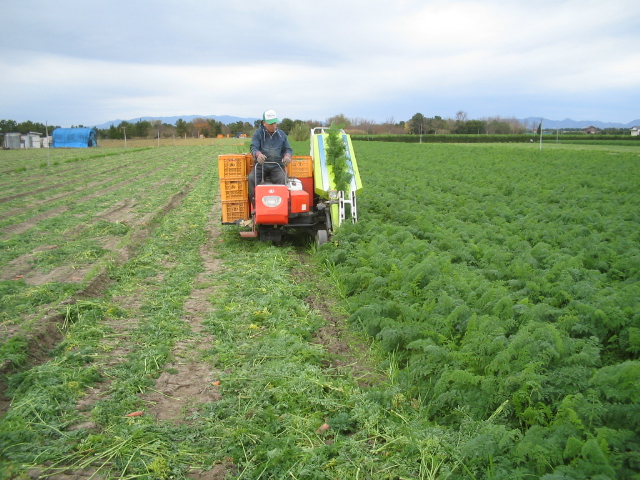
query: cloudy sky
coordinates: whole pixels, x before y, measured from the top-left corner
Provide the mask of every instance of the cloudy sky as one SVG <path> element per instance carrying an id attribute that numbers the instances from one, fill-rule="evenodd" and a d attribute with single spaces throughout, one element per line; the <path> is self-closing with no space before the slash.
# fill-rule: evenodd
<path id="1" fill-rule="evenodd" d="M 407 120 L 416 113 L 452 119 L 462 109 L 470 119 L 500 117 L 593 120 L 625 123 L 640 118 L 640 0 L 476 0 L 323 0 L 237 1 L 207 0 L 127 0 L 93 1 L 9 0 L 2 5 L 0 43 L 0 119 L 28 120 L 62 126 L 99 124 L 118 119 L 133 119 L 144 116 L 207 115 L 260 116 L 264 109 L 274 108 L 282 118 L 323 121 L 337 114 L 379 122 Z"/>

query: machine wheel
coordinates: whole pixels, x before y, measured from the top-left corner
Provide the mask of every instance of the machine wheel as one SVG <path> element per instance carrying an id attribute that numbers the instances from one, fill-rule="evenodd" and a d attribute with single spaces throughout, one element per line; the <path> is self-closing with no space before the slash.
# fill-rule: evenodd
<path id="1" fill-rule="evenodd" d="M 327 230 L 317 230 L 316 233 L 315 238 L 316 236 L 316 242 L 317 246 L 327 243 L 328 239 L 328 234 Z"/>
<path id="2" fill-rule="evenodd" d="M 260 237 L 260 241 L 267 242 L 271 242 L 276 245 L 280 244 L 282 241 L 282 232 L 278 230 L 274 229 L 261 229 L 259 233 Z"/>

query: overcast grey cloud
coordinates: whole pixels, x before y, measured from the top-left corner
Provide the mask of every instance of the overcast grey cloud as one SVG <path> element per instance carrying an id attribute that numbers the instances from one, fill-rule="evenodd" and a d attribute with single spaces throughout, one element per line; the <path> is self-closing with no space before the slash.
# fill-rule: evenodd
<path id="1" fill-rule="evenodd" d="M 9 1 L 3 5 L 3 31 L 0 37 L 0 118 L 63 125 L 94 125 L 117 119 L 198 114 L 256 117 L 267 108 L 275 108 L 281 117 L 322 120 L 337 114 L 377 121 L 409 119 L 416 111 L 428 116 L 452 117 L 462 109 L 472 118 L 495 116 L 523 118 L 533 116 L 556 119 L 595 120 L 626 123 L 640 117 L 640 1 L 525 1 L 346 0 L 262 2 L 113 0 L 109 2 L 49 1 Z"/>

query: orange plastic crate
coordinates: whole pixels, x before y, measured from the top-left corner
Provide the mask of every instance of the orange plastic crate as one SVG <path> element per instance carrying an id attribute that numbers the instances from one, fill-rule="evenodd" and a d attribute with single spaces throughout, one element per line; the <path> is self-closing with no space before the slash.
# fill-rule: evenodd
<path id="1" fill-rule="evenodd" d="M 313 176 L 313 162 L 311 156 L 293 156 L 291 161 L 287 168 L 287 172 L 288 176 L 302 178 L 307 178 Z"/>
<path id="2" fill-rule="evenodd" d="M 254 164 L 254 158 L 252 154 L 251 153 L 247 153 L 246 155 L 245 153 L 246 166 L 246 170 L 247 174 L 250 173 L 253 168 Z"/>
<path id="3" fill-rule="evenodd" d="M 247 200 L 248 196 L 248 189 L 247 180 L 243 179 L 222 179 L 220 182 L 220 193 L 222 201 L 232 200 L 236 201 L 241 200 Z"/>
<path id="4" fill-rule="evenodd" d="M 232 223 L 238 220 L 244 220 L 249 218 L 250 212 L 249 207 L 249 203 L 246 199 L 245 201 L 222 201 L 222 223 Z"/>
<path id="5" fill-rule="evenodd" d="M 246 160 L 244 154 L 239 154 L 235 155 L 218 155 L 219 163 L 219 179 L 228 178 L 241 178 L 246 176 Z"/>

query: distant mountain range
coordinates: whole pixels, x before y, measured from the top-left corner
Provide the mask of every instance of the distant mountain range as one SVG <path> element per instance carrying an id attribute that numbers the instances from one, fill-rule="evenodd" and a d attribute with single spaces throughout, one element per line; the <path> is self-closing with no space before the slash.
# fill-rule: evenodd
<path id="1" fill-rule="evenodd" d="M 603 122 L 595 120 L 587 121 L 577 121 L 567 118 L 563 120 L 552 120 L 539 117 L 529 117 L 524 119 L 519 119 L 519 121 L 525 125 L 528 125 L 537 127 L 542 119 L 542 129 L 584 128 L 592 126 L 599 129 L 614 128 L 631 128 L 635 126 L 640 126 L 640 119 L 634 120 L 626 124 L 621 123 Z"/>
<path id="2" fill-rule="evenodd" d="M 159 117 L 142 117 L 126 120 L 129 123 L 136 123 L 139 121 L 154 121 L 159 120 L 163 123 L 166 123 L 171 125 L 175 125 L 176 121 L 180 119 L 184 120 L 186 122 L 190 122 L 196 118 L 213 119 L 218 121 L 226 125 L 240 121 L 253 124 L 259 118 L 244 118 L 226 115 L 183 115 L 181 116 Z M 116 126 L 125 120 L 117 119 L 99 125 L 95 125 L 95 128 L 100 129 L 107 129 L 114 125 Z"/>
<path id="3" fill-rule="evenodd" d="M 526 125 L 537 126 L 542 119 L 543 129 L 582 128 L 586 128 L 592 126 L 600 129 L 611 128 L 630 128 L 636 126 L 640 126 L 640 118 L 625 124 L 621 123 L 603 122 L 595 120 L 577 121 L 567 118 L 563 120 L 554 120 L 538 117 L 529 117 L 517 120 Z M 181 116 L 159 117 L 143 117 L 127 120 L 126 121 L 132 123 L 136 123 L 139 121 L 152 121 L 159 120 L 163 123 L 175 125 L 176 121 L 181 119 L 188 123 L 197 118 L 210 119 L 214 119 L 226 125 L 240 121 L 252 124 L 259 118 L 247 118 L 225 115 L 185 115 Z M 119 125 L 123 120 L 118 119 L 94 126 L 99 129 L 108 129 L 112 125 Z"/>

